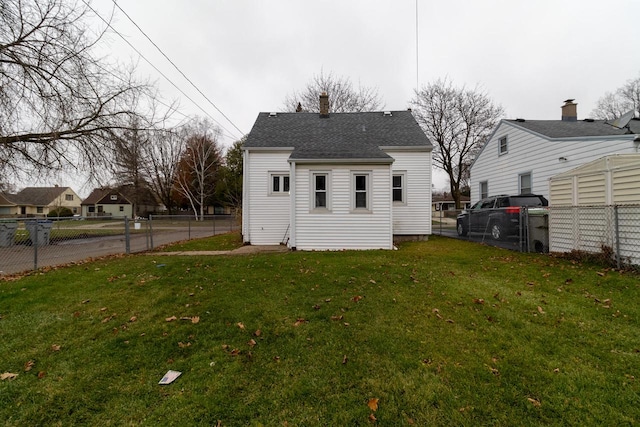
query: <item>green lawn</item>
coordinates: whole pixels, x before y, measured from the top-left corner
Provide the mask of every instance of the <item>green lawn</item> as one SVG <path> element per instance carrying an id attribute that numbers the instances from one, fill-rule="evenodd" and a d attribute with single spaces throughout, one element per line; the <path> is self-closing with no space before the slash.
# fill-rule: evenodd
<path id="1" fill-rule="evenodd" d="M 634 425 L 640 423 L 640 307 L 639 276 L 537 254 L 522 254 L 451 239 L 433 237 L 427 242 L 401 244 L 399 251 L 295 252 L 291 253 L 209 257 L 125 256 L 0 282 L 0 374 L 18 374 L 15 378 L 0 380 L 0 417 L 6 425 L 289 425 L 421 425 Z M 173 384 L 161 386 L 157 382 L 169 368 L 183 373 Z M 225 236 L 208 240 L 210 250 L 218 249 Z"/>

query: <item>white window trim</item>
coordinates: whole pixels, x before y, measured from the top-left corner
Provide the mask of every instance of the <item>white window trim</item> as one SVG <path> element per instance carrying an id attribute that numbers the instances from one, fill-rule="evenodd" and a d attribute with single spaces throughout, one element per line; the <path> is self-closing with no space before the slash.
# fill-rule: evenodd
<path id="1" fill-rule="evenodd" d="M 522 190 L 522 177 L 529 175 L 530 184 L 530 188 L 527 194 L 529 193 L 533 193 L 533 176 L 531 171 L 527 171 L 529 172 L 520 173 L 518 176 L 518 187 L 519 193 L 517 194 L 524 194 Z"/>
<path id="2" fill-rule="evenodd" d="M 488 196 L 489 192 L 489 188 L 488 181 L 480 181 L 478 191 L 479 189 L 479 200 L 481 200 L 487 197 L 490 197 Z M 482 190 L 483 183 L 484 184 L 486 184 L 486 188 L 487 190 L 485 195 L 483 195 Z"/>
<path id="3" fill-rule="evenodd" d="M 498 152 L 499 156 L 506 154 L 509 152 L 509 143 L 507 135 L 505 135 L 499 138 L 498 139 Z M 506 150 L 502 151 L 502 145 L 501 141 L 504 139 L 505 141 L 505 149 Z"/>
<path id="4" fill-rule="evenodd" d="M 332 179 L 330 171 L 322 170 L 311 170 L 309 176 L 309 205 L 310 213 L 330 213 L 332 209 Z M 326 178 L 326 207 L 315 207 L 315 177 L 323 174 Z"/>
<path id="5" fill-rule="evenodd" d="M 407 171 L 393 171 L 392 174 L 391 187 L 391 191 L 392 201 L 394 205 L 407 205 L 407 183 L 406 179 Z M 401 176 L 402 184 L 401 191 L 402 189 L 402 201 L 397 201 L 393 200 L 393 192 L 394 188 L 393 183 L 393 176 Z"/>
<path id="6" fill-rule="evenodd" d="M 371 171 L 361 170 L 354 170 L 350 172 L 350 213 L 372 213 L 372 177 L 373 175 Z M 355 203 L 356 205 L 356 188 L 355 181 L 356 177 L 361 175 L 366 176 L 366 198 L 367 208 L 356 208 Z"/>
<path id="7" fill-rule="evenodd" d="M 269 173 L 269 196 L 287 196 L 290 194 L 291 182 L 290 177 L 289 179 L 289 191 L 284 191 L 284 176 L 288 177 L 290 176 L 289 171 L 274 171 Z M 274 191 L 273 185 L 273 181 L 276 176 L 280 178 L 280 190 Z"/>

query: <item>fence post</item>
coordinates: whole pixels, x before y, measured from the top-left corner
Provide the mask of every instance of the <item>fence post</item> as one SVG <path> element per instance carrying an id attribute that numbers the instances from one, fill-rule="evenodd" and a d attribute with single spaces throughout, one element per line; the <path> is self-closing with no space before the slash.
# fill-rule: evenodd
<path id="1" fill-rule="evenodd" d="M 38 270 L 38 224 L 37 219 L 33 221 L 35 221 L 35 226 L 31 228 L 36 231 L 34 232 L 35 236 L 30 236 L 32 243 L 34 247 L 34 270 Z"/>
<path id="2" fill-rule="evenodd" d="M 153 236 L 152 219 L 152 216 L 150 213 L 149 217 L 148 226 L 149 230 L 150 242 L 150 248 L 153 252 L 154 249 Z"/>
<path id="3" fill-rule="evenodd" d="M 617 268 L 619 269 L 621 268 L 620 245 L 619 222 L 619 216 L 618 205 L 614 205 L 614 231 L 615 235 L 616 253 L 616 260 Z"/>
<path id="4" fill-rule="evenodd" d="M 130 239 L 129 224 L 129 220 L 127 216 L 124 217 L 125 233 L 125 248 L 126 254 L 130 254 Z"/>

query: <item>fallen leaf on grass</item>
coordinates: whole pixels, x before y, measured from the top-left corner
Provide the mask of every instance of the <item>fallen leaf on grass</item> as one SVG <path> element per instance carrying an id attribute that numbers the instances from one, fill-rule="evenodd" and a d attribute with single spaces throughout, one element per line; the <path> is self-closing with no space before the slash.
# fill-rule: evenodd
<path id="1" fill-rule="evenodd" d="M 331 320 L 336 321 L 342 320 L 343 318 L 343 316 L 341 315 L 339 316 L 331 316 Z"/>
<path id="2" fill-rule="evenodd" d="M 257 343 L 254 339 L 251 339 L 247 344 L 251 347 L 253 348 Z"/>
<path id="3" fill-rule="evenodd" d="M 597 272 L 596 274 L 601 277 L 604 277 L 605 275 L 605 273 L 601 272 Z"/>
<path id="4" fill-rule="evenodd" d="M 481 305 L 485 303 L 484 299 L 480 298 L 474 298 L 473 302 L 476 304 L 481 304 Z"/>
<path id="5" fill-rule="evenodd" d="M 137 317 L 136 316 L 132 316 L 129 320 L 129 322 L 131 322 L 132 323 L 137 321 Z"/>
<path id="6" fill-rule="evenodd" d="M 343 358 L 342 363 L 343 365 L 347 363 L 348 359 L 347 355 L 344 355 Z"/>
<path id="7" fill-rule="evenodd" d="M 375 412 L 376 410 L 377 412 L 378 406 L 379 398 L 371 398 L 370 400 L 369 398 L 368 404 L 367 404 L 370 409 Z"/>
<path id="8" fill-rule="evenodd" d="M 76 318 L 80 317 L 80 313 L 81 312 L 77 311 L 73 313 L 73 317 Z"/>
<path id="9" fill-rule="evenodd" d="M 52 345 L 51 346 L 51 350 L 54 351 L 60 351 L 61 347 L 60 345 L 54 344 Z"/>
<path id="10" fill-rule="evenodd" d="M 110 321 L 117 316 L 116 315 L 114 312 L 113 314 L 109 316 L 104 318 L 102 321 L 102 323 L 106 323 Z"/>
<path id="11" fill-rule="evenodd" d="M 373 413 L 371 414 L 370 414 L 368 418 L 370 422 L 376 423 L 377 419 Z"/>
<path id="12" fill-rule="evenodd" d="M 537 309 L 540 314 L 545 314 L 545 313 L 541 306 L 538 306 Z"/>
<path id="13" fill-rule="evenodd" d="M 191 343 L 189 342 L 185 343 L 181 342 L 178 342 L 178 346 L 181 348 L 191 347 Z"/>
<path id="14" fill-rule="evenodd" d="M 529 398 L 529 397 L 526 399 L 536 407 L 540 407 L 541 406 L 541 402 L 533 398 Z"/>
<path id="15" fill-rule="evenodd" d="M 44 371 L 39 371 L 37 377 L 38 379 L 42 379 L 46 376 L 46 372 Z"/>
<path id="16" fill-rule="evenodd" d="M 245 325 L 241 322 L 238 322 L 236 325 L 242 330 L 244 330 L 245 329 Z"/>
<path id="17" fill-rule="evenodd" d="M 26 362 L 24 366 L 24 371 L 27 372 L 31 370 L 34 367 L 35 363 L 33 360 L 30 360 Z"/>
<path id="18" fill-rule="evenodd" d="M 195 316 L 191 318 L 191 322 L 194 324 L 195 324 L 199 323 L 200 319 L 200 317 L 199 316 Z"/>
<path id="19" fill-rule="evenodd" d="M 362 298 L 363 300 L 363 297 L 359 295 L 355 296 L 351 299 L 355 302 L 357 302 L 361 300 Z"/>
<path id="20" fill-rule="evenodd" d="M 170 322 L 178 319 L 177 318 L 176 316 L 172 316 L 165 319 L 166 322 Z"/>
<path id="21" fill-rule="evenodd" d="M 261 336 L 262 332 L 259 328 L 258 331 L 257 329 L 254 333 L 254 336 L 259 337 Z"/>
<path id="22" fill-rule="evenodd" d="M 569 278 L 565 280 L 565 284 L 569 284 L 573 283 L 573 279 Z"/>
<path id="23" fill-rule="evenodd" d="M 309 322 L 305 319 L 303 318 L 299 318 L 294 322 L 293 326 L 297 327 L 304 323 Z"/>
<path id="24" fill-rule="evenodd" d="M 1 374 L 0 375 L 0 380 L 11 380 L 15 379 L 18 375 L 18 374 L 6 372 Z"/>

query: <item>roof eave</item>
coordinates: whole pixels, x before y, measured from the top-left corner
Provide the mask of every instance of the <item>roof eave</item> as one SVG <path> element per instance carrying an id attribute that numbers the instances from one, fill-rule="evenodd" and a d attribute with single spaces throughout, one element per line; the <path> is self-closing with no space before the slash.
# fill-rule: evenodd
<path id="1" fill-rule="evenodd" d="M 289 158 L 288 161 L 290 163 L 301 164 L 360 164 L 358 165 L 367 164 L 392 164 L 395 160 L 392 158 L 377 158 L 373 159 L 369 158 L 335 158 L 331 159 L 327 158 L 305 158 L 295 159 Z"/>

